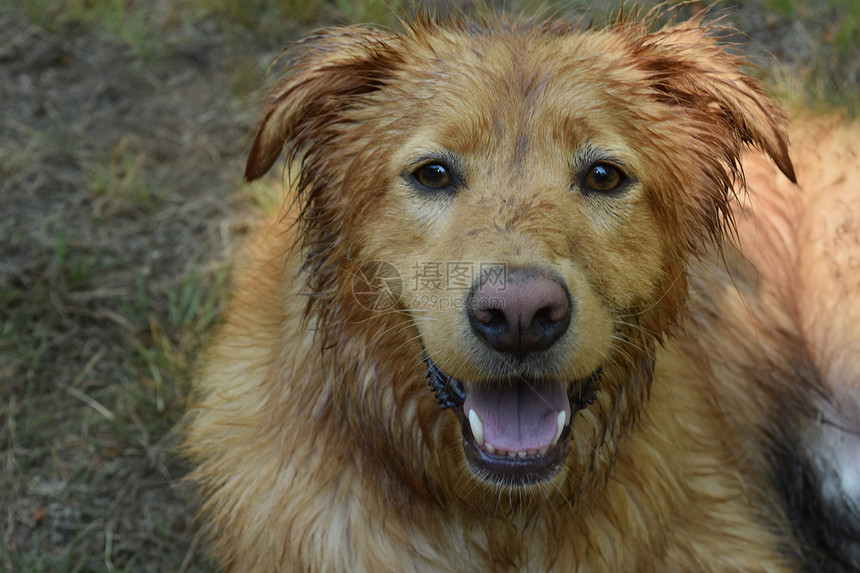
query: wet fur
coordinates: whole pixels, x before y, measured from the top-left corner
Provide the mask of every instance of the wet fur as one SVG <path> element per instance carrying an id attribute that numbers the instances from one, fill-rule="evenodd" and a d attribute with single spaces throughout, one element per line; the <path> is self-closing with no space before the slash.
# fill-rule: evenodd
<path id="1" fill-rule="evenodd" d="M 297 48 L 294 64 L 273 97 L 250 154 L 246 178 L 262 177 L 286 146 L 289 161 L 300 166 L 292 208 L 253 238 L 223 330 L 203 361 L 185 452 L 195 465 L 214 553 L 228 571 L 743 571 L 850 570 L 859 521 L 837 491 L 820 486 L 829 470 L 844 471 L 845 451 L 857 454 L 858 318 L 858 128 L 802 121 L 793 148 L 820 150 L 789 158 L 785 116 L 697 21 L 651 31 L 646 23 L 622 20 L 604 30 L 581 31 L 577 24 L 460 20 L 441 26 L 424 17 L 399 35 L 359 28 L 334 29 L 312 36 Z M 571 331 L 546 358 L 528 364 L 540 373 L 574 380 L 604 366 L 596 402 L 575 417 L 567 466 L 551 481 L 527 489 L 496 487 L 474 476 L 463 460 L 459 423 L 438 407 L 426 385 L 422 349 L 459 378 L 472 379 L 507 368 L 469 335 L 461 310 L 422 304 L 407 279 L 395 310 L 370 311 L 357 304 L 351 285 L 363 262 L 390 261 L 407 278 L 416 261 L 500 261 L 549 269 L 567 282 L 578 312 Z M 459 156 L 469 183 L 456 197 L 420 196 L 403 181 L 411 162 L 429 149 Z M 623 158 L 636 186 L 615 197 L 588 196 L 572 185 L 578 159 L 595 151 Z M 840 152 L 840 174 L 822 170 L 822 160 Z M 821 420 L 837 420 L 845 435 L 834 438 Z"/>

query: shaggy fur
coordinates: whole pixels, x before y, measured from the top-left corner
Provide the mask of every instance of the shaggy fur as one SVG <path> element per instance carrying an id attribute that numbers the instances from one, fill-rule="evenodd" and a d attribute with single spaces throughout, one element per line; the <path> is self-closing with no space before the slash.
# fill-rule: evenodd
<path id="1" fill-rule="evenodd" d="M 228 571 L 557 571 L 605 572 L 849 570 L 858 565 L 860 314 L 855 303 L 860 286 L 860 130 L 838 120 L 801 122 L 795 137 L 797 187 L 782 113 L 697 20 L 652 31 L 646 23 L 623 19 L 603 30 L 582 30 L 578 24 L 460 20 L 443 25 L 422 17 L 400 34 L 351 27 L 320 32 L 299 45 L 289 75 L 278 86 L 257 134 L 245 173 L 249 181 L 265 174 L 285 148 L 299 175 L 290 212 L 256 234 L 221 334 L 204 361 L 185 446 L 202 492 L 215 554 Z M 497 399 L 512 387 L 556 397 L 551 416 L 569 408 L 561 438 L 544 453 L 525 451 L 525 438 L 509 436 L 526 459 L 511 465 L 486 452 L 468 419 L 468 404 Z M 490 327 L 498 316 L 546 295 L 540 329 L 518 331 L 516 345 Z M 475 270 L 464 292 L 444 283 L 430 298 L 419 273 L 453 261 Z M 508 440 L 504 407 L 474 406 L 485 418 L 486 444 Z M 512 294 L 492 291 L 480 263 L 503 265 Z M 361 282 L 373 260 L 392 266 L 403 282 Z M 356 286 L 393 287 L 370 305 Z M 492 303 L 494 293 L 504 297 L 495 310 L 473 311 L 469 303 Z M 534 404 L 520 397 L 519 417 Z"/>

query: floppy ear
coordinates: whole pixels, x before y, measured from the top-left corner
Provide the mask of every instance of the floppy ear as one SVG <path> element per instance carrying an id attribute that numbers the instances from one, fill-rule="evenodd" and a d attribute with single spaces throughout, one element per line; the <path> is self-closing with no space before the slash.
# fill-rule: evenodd
<path id="1" fill-rule="evenodd" d="M 297 46 L 300 56 L 293 64 L 291 72 L 274 90 L 263 120 L 259 125 L 246 165 L 244 177 L 248 182 L 263 176 L 279 156 L 285 145 L 289 144 L 289 157 L 294 158 L 316 142 L 325 141 L 331 128 L 360 97 L 378 89 L 386 77 L 390 76 L 394 55 L 388 35 L 375 30 L 354 27 L 325 30 L 305 39 Z"/>
<path id="2" fill-rule="evenodd" d="M 720 129 L 724 144 L 738 143 L 735 149 L 724 149 L 724 159 L 736 162 L 744 144 L 753 144 L 764 150 L 791 181 L 795 182 L 795 175 L 788 149 L 788 138 L 785 128 L 786 118 L 781 110 L 751 77 L 741 71 L 744 60 L 722 48 L 697 20 L 669 27 L 644 37 L 637 48 L 637 59 L 652 78 L 652 85 L 663 102 L 680 108 L 687 117 L 699 119 Z"/>

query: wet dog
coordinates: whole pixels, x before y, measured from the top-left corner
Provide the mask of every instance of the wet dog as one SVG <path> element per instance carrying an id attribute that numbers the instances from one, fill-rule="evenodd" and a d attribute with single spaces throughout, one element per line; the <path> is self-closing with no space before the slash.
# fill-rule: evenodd
<path id="1" fill-rule="evenodd" d="M 860 281 L 858 130 L 834 120 L 800 123 L 803 156 L 791 161 L 784 114 L 697 20 L 659 29 L 625 18 L 599 31 L 568 23 L 459 19 L 442 25 L 424 16 L 400 34 L 353 27 L 322 31 L 298 45 L 290 72 L 275 90 L 248 159 L 246 179 L 263 176 L 285 148 L 297 178 L 288 211 L 255 236 L 221 334 L 204 360 L 186 448 L 202 491 L 215 553 L 228 571 L 786 571 L 857 566 L 858 500 L 858 288 Z"/>

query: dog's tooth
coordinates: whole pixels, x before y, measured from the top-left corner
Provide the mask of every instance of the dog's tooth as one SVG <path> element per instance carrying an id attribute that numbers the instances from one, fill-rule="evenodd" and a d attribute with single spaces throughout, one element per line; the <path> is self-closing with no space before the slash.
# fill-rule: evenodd
<path id="1" fill-rule="evenodd" d="M 513 451 L 509 451 L 508 450 L 507 455 L 509 458 L 516 458 L 517 456 L 517 452 Z"/>
<path id="2" fill-rule="evenodd" d="M 541 448 L 537 451 L 537 453 L 538 455 L 543 456 L 549 451 L 549 446 L 545 446 Z"/>
<path id="3" fill-rule="evenodd" d="M 557 430 L 554 438 L 552 443 L 554 444 L 558 442 L 564 427 L 566 419 L 566 412 L 563 410 L 558 413 L 557 419 Z"/>
<path id="4" fill-rule="evenodd" d="M 484 448 L 488 453 L 492 454 L 496 454 L 496 451 L 494 447 L 487 443 L 485 445 L 484 443 Z"/>
<path id="5" fill-rule="evenodd" d="M 484 432 L 482 423 L 476 412 L 471 408 L 468 415 L 471 431 L 476 442 L 479 447 L 484 446 L 485 441 L 484 436 Z"/>

